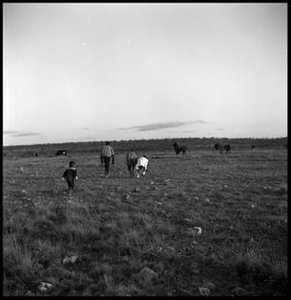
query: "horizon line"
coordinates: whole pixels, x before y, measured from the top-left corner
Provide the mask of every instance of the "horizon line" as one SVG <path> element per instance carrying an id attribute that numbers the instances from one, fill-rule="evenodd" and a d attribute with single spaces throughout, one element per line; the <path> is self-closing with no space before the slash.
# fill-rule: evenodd
<path id="1" fill-rule="evenodd" d="M 52 145 L 56 144 L 57 145 L 66 144 L 89 143 L 98 143 L 108 141 L 111 143 L 116 142 L 131 142 L 148 140 L 170 140 L 177 139 L 175 140 L 188 139 L 237 139 L 253 139 L 251 140 L 258 139 L 268 140 L 271 139 L 284 139 L 289 137 L 287 136 L 282 136 L 280 137 L 185 137 L 161 138 L 141 139 L 133 139 L 107 140 L 109 139 L 101 140 L 80 141 L 54 142 L 43 143 L 27 144 L 23 144 L 7 145 L 3 145 L 3 148 L 7 147 L 11 147 L 32 146 Z"/>

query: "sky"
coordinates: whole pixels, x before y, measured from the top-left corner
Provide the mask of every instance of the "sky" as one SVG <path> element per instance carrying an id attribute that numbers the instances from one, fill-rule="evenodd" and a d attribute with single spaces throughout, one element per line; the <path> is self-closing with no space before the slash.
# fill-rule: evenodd
<path id="1" fill-rule="evenodd" d="M 250 138 L 274 138 L 287 136 L 287 3 L 95 3 L 3 3 L 3 145 L 19 145 L 114 140 L 205 137 Z"/>

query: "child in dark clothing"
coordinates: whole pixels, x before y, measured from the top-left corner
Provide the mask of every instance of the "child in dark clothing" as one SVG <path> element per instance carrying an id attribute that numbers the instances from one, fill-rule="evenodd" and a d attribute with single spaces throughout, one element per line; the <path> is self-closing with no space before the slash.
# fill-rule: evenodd
<path id="1" fill-rule="evenodd" d="M 74 188 L 75 184 L 75 180 L 78 180 L 77 173 L 77 171 L 75 167 L 75 163 L 74 161 L 70 161 L 69 166 L 69 168 L 65 170 L 65 171 L 63 175 L 62 180 L 66 180 L 66 181 L 68 185 L 69 191 L 72 191 Z"/>

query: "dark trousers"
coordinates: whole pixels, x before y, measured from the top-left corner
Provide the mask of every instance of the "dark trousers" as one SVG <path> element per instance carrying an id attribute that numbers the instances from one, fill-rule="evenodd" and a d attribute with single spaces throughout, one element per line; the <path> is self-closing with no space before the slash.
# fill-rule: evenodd
<path id="1" fill-rule="evenodd" d="M 105 167 L 105 174 L 108 175 L 109 173 L 110 159 L 112 158 L 108 157 L 103 157 L 103 159 Z"/>
<path id="2" fill-rule="evenodd" d="M 67 182 L 69 190 L 73 190 L 74 188 L 74 181 L 68 180 L 67 181 Z"/>

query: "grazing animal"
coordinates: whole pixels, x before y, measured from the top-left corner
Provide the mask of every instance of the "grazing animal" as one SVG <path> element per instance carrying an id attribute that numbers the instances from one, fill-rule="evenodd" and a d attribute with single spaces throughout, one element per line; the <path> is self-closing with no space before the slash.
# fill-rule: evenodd
<path id="1" fill-rule="evenodd" d="M 226 153 L 231 153 L 231 147 L 228 143 L 227 145 L 224 145 L 224 149 L 226 150 Z"/>
<path id="2" fill-rule="evenodd" d="M 131 177 L 134 177 L 134 170 L 138 160 L 138 158 L 135 152 L 131 150 L 131 151 L 126 154 L 126 161 L 127 167 Z"/>
<path id="3" fill-rule="evenodd" d="M 216 143 L 214 146 L 215 150 L 218 150 L 221 154 L 223 151 L 223 147 L 220 143 Z"/>
<path id="4" fill-rule="evenodd" d="M 216 143 L 214 146 L 215 150 L 219 150 L 223 147 L 218 143 Z"/>
<path id="5" fill-rule="evenodd" d="M 39 157 L 38 156 L 37 152 L 33 152 L 33 156 L 35 157 Z"/>
<path id="6" fill-rule="evenodd" d="M 55 156 L 66 155 L 67 155 L 67 150 L 58 150 L 55 155 Z"/>
<path id="7" fill-rule="evenodd" d="M 141 177 L 140 176 L 140 174 L 139 174 L 142 170 L 142 174 L 145 175 L 147 170 L 148 170 L 148 165 L 149 159 L 144 155 L 138 159 L 137 162 L 136 166 L 137 174 L 137 178 Z"/>
<path id="8" fill-rule="evenodd" d="M 255 145 L 251 145 L 252 152 L 253 151 L 255 151 Z"/>
<path id="9" fill-rule="evenodd" d="M 176 142 L 174 143 L 173 144 L 173 145 L 176 155 L 179 155 L 182 151 L 182 156 L 185 156 L 186 155 L 187 147 L 183 145 L 182 146 L 178 146 L 180 145 Z"/>
<path id="10" fill-rule="evenodd" d="M 227 144 L 223 146 L 219 143 L 216 143 L 214 146 L 215 150 L 219 150 L 220 153 L 224 152 L 223 151 L 224 148 L 226 151 L 226 153 L 231 153 L 231 146 L 228 144 Z"/>

